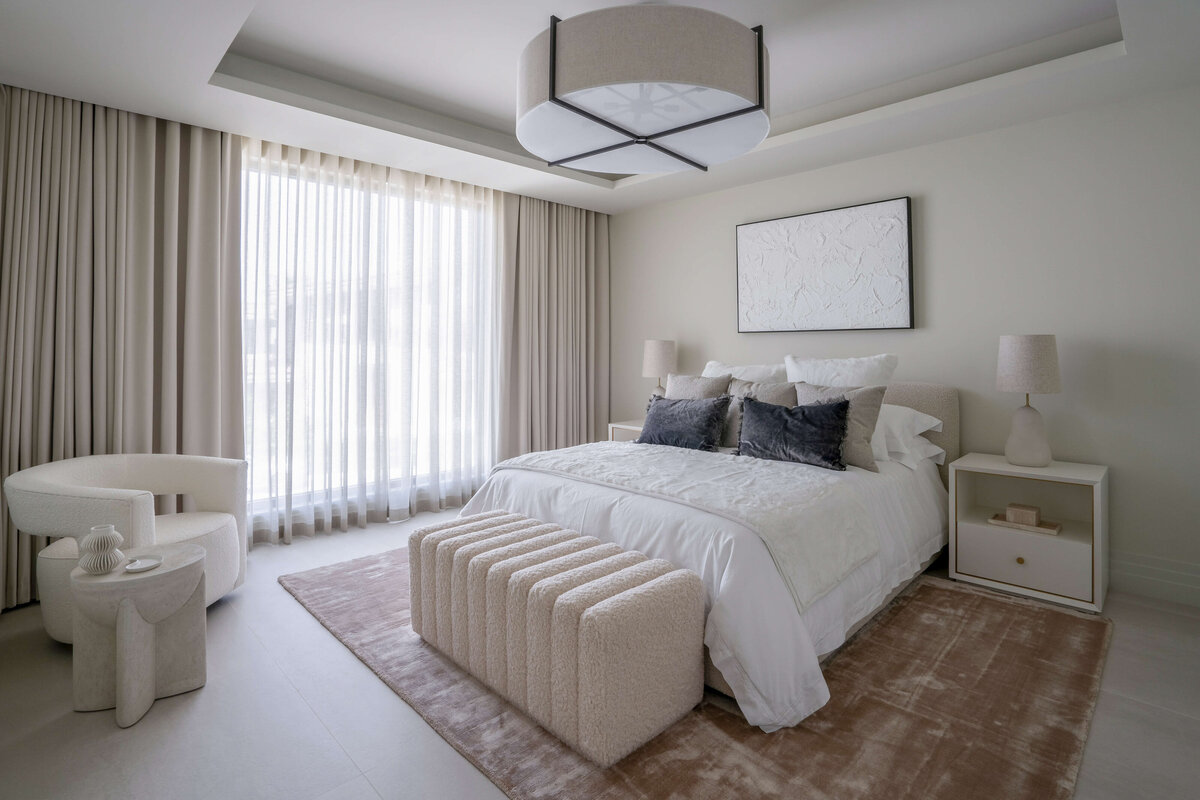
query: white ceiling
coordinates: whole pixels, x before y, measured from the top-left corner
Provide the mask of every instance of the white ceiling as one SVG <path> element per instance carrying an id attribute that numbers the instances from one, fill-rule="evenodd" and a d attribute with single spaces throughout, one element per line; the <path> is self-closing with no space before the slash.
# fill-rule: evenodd
<path id="1" fill-rule="evenodd" d="M 687 0 L 750 25 L 763 24 L 771 59 L 772 134 L 756 151 L 708 171 L 615 179 L 548 167 L 525 153 L 513 137 L 517 59 L 525 44 L 548 24 L 550 13 L 564 18 L 612 4 L 616 0 L 426 0 L 260 0 L 0 0 L 0 82 L 612 212 L 1015 123 L 1137 93 L 1200 81 L 1200 1 L 1177 0 Z"/>

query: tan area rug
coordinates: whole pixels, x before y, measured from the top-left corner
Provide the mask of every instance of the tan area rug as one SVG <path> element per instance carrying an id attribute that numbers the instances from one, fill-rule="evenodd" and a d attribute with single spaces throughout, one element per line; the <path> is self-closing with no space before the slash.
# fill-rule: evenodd
<path id="1" fill-rule="evenodd" d="M 465 673 L 411 631 L 406 549 L 281 577 L 280 583 L 443 737 L 512 798 L 794 798 L 842 800 L 849 798 L 1069 798 L 1073 794 L 1112 627 L 1108 620 L 970 588 L 924 576 L 841 649 L 824 669 L 833 699 L 799 726 L 766 734 L 709 699 L 662 735 L 606 771 L 596 768 Z"/>

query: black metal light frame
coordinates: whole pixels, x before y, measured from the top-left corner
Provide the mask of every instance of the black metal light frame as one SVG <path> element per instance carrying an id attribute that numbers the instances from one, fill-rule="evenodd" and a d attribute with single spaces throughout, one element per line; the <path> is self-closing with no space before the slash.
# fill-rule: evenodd
<path id="1" fill-rule="evenodd" d="M 757 39 L 757 102 L 751 106 L 648 135 L 642 136 L 577 106 L 557 96 L 556 79 L 557 51 L 557 26 L 561 20 L 552 14 L 550 19 L 549 46 L 549 100 L 554 104 L 627 137 L 630 140 L 548 162 L 548 166 L 559 166 L 574 161 L 640 144 L 647 146 L 702 171 L 707 171 L 708 166 L 691 159 L 660 144 L 654 140 L 765 109 L 764 108 L 764 50 L 762 25 L 751 28 Z"/>

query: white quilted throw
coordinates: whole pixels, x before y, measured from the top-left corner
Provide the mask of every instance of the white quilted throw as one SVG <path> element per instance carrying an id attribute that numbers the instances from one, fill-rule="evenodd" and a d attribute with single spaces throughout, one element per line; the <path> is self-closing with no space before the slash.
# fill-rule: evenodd
<path id="1" fill-rule="evenodd" d="M 878 543 L 866 527 L 866 510 L 842 473 L 805 465 L 672 447 L 621 442 L 602 442 L 515 457 L 496 466 L 494 470 L 517 469 L 540 472 L 620 489 L 693 507 L 735 522 L 757 534 L 767 548 L 800 613 L 878 551 Z"/>

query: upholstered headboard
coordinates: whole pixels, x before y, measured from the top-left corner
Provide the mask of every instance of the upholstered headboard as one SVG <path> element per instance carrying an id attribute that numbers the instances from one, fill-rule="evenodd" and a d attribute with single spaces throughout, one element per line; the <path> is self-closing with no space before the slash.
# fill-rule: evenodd
<path id="1" fill-rule="evenodd" d="M 909 407 L 942 420 L 943 428 L 941 432 L 928 432 L 923 435 L 946 452 L 945 462 L 939 469 L 944 483 L 948 483 L 948 465 L 961 455 L 959 398 L 958 389 L 942 385 L 919 382 L 894 382 L 889 384 L 884 397 L 884 403 Z"/>

